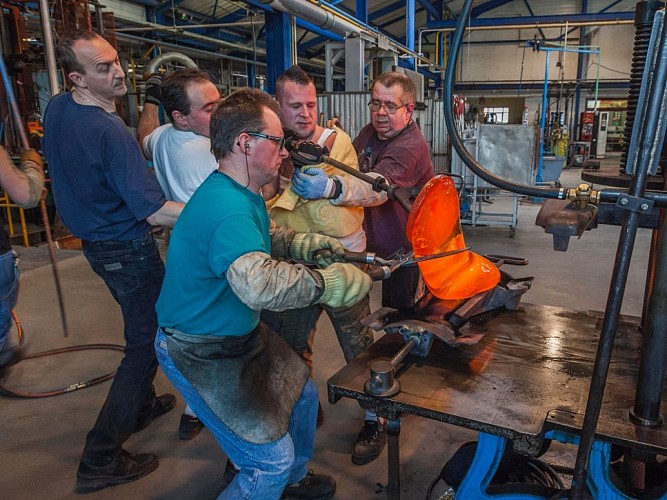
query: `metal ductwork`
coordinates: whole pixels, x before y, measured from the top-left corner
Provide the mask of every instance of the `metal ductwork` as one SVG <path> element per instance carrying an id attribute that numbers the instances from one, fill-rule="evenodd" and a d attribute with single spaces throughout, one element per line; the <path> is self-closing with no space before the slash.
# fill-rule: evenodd
<path id="1" fill-rule="evenodd" d="M 269 6 L 279 11 L 294 15 L 299 18 L 312 23 L 323 29 L 332 31 L 344 36 L 351 33 L 360 34 L 365 31 L 362 27 L 330 12 L 319 6 L 304 0 L 261 0 L 262 4 Z"/>
<path id="2" fill-rule="evenodd" d="M 149 74 L 156 73 L 159 66 L 167 62 L 178 62 L 189 68 L 196 68 L 197 64 L 189 57 L 183 54 L 176 52 L 166 52 L 152 59 L 146 66 L 146 72 Z"/>

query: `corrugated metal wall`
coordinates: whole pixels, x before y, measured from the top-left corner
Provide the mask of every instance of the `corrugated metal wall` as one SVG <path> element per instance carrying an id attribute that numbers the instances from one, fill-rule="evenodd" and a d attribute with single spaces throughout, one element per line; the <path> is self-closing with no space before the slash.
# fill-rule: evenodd
<path id="1" fill-rule="evenodd" d="M 371 95 L 367 92 L 352 92 L 348 93 L 323 93 L 318 96 L 318 109 L 321 116 L 325 121 L 337 116 L 343 128 L 352 138 L 356 137 L 363 127 L 370 122 L 370 112 L 367 106 Z M 444 108 L 442 99 L 427 98 L 425 101 L 426 109 L 422 110 L 416 110 L 413 115 L 413 119 L 418 123 L 426 140 L 430 147 L 432 159 L 436 173 L 447 172 L 447 151 L 448 141 L 444 118 Z"/>

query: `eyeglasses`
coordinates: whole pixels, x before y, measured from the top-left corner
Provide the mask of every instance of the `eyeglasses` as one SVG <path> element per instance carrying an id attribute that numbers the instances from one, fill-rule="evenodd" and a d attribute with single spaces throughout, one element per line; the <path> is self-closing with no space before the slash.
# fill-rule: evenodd
<path id="1" fill-rule="evenodd" d="M 253 137 L 267 139 L 279 143 L 281 151 L 285 146 L 285 140 L 287 140 L 283 137 L 274 136 L 263 133 L 257 132 L 245 132 L 249 135 Z"/>
<path id="2" fill-rule="evenodd" d="M 391 102 L 384 103 L 376 100 L 371 100 L 368 104 L 368 106 L 372 112 L 376 112 L 380 110 L 380 108 L 384 107 L 386 113 L 391 115 L 395 114 L 397 110 L 411 103 L 406 103 L 401 105 L 397 105 Z"/>

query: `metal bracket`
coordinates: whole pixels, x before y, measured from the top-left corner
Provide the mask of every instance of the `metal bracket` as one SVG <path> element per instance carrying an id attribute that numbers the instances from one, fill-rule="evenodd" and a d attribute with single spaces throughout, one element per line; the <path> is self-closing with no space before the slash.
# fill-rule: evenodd
<path id="1" fill-rule="evenodd" d="M 654 201 L 632 196 L 628 194 L 623 194 L 617 199 L 616 206 L 623 209 L 640 213 L 651 213 L 653 209 Z"/>

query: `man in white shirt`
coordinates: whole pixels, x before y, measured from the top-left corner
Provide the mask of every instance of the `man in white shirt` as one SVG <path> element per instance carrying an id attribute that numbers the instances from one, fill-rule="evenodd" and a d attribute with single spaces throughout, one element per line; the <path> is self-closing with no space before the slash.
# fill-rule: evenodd
<path id="1" fill-rule="evenodd" d="M 146 96 L 144 107 L 138 127 L 138 138 L 147 159 L 152 160 L 157 179 L 167 199 L 186 203 L 202 182 L 219 166 L 211 150 L 209 131 L 211 114 L 215 108 L 220 97 L 219 91 L 211 81 L 207 73 L 196 68 L 189 68 L 175 71 L 165 76 L 161 83 L 158 75 L 154 75 L 147 81 Z M 197 436 L 203 427 L 202 423 L 187 406 L 179 424 L 179 438 L 185 440 L 192 439 Z M 159 107 L 161 103 L 171 123 L 159 126 Z"/>

